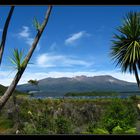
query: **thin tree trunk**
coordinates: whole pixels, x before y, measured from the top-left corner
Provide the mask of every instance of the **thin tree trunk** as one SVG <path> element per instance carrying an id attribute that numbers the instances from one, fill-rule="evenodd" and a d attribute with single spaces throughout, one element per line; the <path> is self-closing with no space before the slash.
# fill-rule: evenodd
<path id="1" fill-rule="evenodd" d="M 14 91 L 18 82 L 20 79 L 23 73 L 23 71 L 21 72 L 17 72 L 17 73 L 14 78 L 11 84 L 8 88 L 4 94 L 0 99 L 0 111 L 1 109 L 5 104 L 10 97 Z"/>
<path id="2" fill-rule="evenodd" d="M 52 9 L 52 6 L 50 6 L 49 5 L 48 10 L 45 17 L 44 21 L 41 26 L 41 27 L 38 32 L 35 38 L 31 48 L 30 48 L 29 52 L 26 57 L 24 61 L 25 65 L 25 67 L 28 63 L 33 53 L 40 38 L 42 34 L 42 32 L 43 32 L 45 27 L 48 22 L 49 17 Z"/>
<path id="3" fill-rule="evenodd" d="M 2 35 L 2 38 L 0 46 L 0 64 L 1 66 L 2 58 L 3 54 L 6 40 L 7 33 L 10 21 L 14 10 L 14 6 L 11 6 L 11 8 L 9 12 L 8 16 L 5 23 Z"/>
<path id="4" fill-rule="evenodd" d="M 137 84 L 140 89 L 140 82 L 137 69 L 136 64 L 134 64 L 134 70 L 137 83 Z"/>
<path id="5" fill-rule="evenodd" d="M 52 8 L 52 6 L 49 6 L 47 12 L 45 16 L 45 18 L 40 29 L 39 30 L 36 36 L 30 49 L 26 57 L 25 58 L 24 63 L 24 67 L 19 71 L 17 73 L 11 84 L 8 88 L 4 94 L 0 99 L 0 111 L 6 103 L 8 99 L 9 99 L 16 87 L 21 77 L 24 72 L 31 57 L 35 49 L 42 34 L 44 30 L 46 25 L 47 25 L 48 21 Z"/>

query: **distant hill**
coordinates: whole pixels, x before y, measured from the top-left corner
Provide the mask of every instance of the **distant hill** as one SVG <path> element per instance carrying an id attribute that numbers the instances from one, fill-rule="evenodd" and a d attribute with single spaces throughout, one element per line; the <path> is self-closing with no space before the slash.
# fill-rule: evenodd
<path id="1" fill-rule="evenodd" d="M 0 84 L 0 96 L 2 96 L 6 90 L 8 88 Z M 13 94 L 14 95 L 26 95 L 28 94 L 17 90 L 15 90 Z"/>
<path id="2" fill-rule="evenodd" d="M 46 78 L 38 81 L 38 86 L 36 86 L 29 84 L 18 85 L 17 88 L 17 90 L 24 92 L 33 93 L 34 95 L 43 96 L 62 96 L 70 92 L 83 92 L 102 91 L 107 91 L 124 92 L 139 92 L 139 90 L 136 84 L 136 83 L 127 82 L 122 80 L 120 80 L 109 75 L 104 75 L 100 76 L 95 76 L 91 77 L 83 76 L 78 76 L 71 78 L 66 77 L 58 78 Z"/>

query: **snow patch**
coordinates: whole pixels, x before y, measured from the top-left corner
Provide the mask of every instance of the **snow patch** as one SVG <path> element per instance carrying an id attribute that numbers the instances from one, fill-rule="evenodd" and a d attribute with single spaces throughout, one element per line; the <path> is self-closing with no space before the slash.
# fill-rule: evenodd
<path id="1" fill-rule="evenodd" d="M 112 79 L 111 79 L 107 80 L 112 83 L 116 81 Z"/>

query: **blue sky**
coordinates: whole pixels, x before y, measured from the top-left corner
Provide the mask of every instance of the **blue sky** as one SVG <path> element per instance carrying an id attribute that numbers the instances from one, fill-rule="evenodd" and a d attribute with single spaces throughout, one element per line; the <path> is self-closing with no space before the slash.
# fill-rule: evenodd
<path id="1" fill-rule="evenodd" d="M 110 59 L 109 55 L 113 33 L 117 33 L 115 28 L 123 23 L 123 18 L 127 12 L 132 11 L 139 11 L 140 6 L 54 6 L 47 26 L 32 57 L 30 62 L 34 64 L 29 64 L 19 83 L 26 83 L 30 79 L 37 79 L 37 80 L 48 77 L 72 77 L 78 75 L 88 75 L 86 76 L 103 75 L 108 74 L 120 79 L 128 81 L 135 82 L 134 76 L 128 73 L 122 74 L 119 68 L 116 68 L 114 63 Z M 38 21 L 42 22 L 47 8 L 47 6 L 16 6 L 15 9 L 8 32 L 7 40 L 2 65 L 0 68 L 0 84 L 9 85 L 16 72 L 8 57 L 12 55 L 12 50 L 15 48 L 24 49 L 25 56 L 29 49 L 36 34 L 36 30 L 33 25 L 33 18 L 36 17 Z M 1 16 L 0 17 L 0 37 L 1 37 L 3 26 L 10 7 L 8 6 L 1 6 L 0 9 Z"/>

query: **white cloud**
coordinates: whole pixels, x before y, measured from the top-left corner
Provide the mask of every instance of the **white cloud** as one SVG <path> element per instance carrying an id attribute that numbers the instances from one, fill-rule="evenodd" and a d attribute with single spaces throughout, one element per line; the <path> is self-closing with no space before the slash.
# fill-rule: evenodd
<path id="1" fill-rule="evenodd" d="M 44 65 L 46 63 L 47 59 L 47 55 L 45 54 L 41 54 L 43 55 L 39 55 L 37 59 L 37 64 L 42 65 Z"/>
<path id="2" fill-rule="evenodd" d="M 11 71 L 5 71 L 4 68 L 2 69 L 0 69 L 0 78 L 1 76 L 0 80 L 0 84 L 7 86 L 10 84 L 13 79 L 14 75 L 15 75 L 15 71 L 13 72 L 12 68 Z"/>
<path id="3" fill-rule="evenodd" d="M 34 39 L 32 38 L 28 38 L 27 37 L 26 42 L 30 47 L 32 44 Z"/>
<path id="4" fill-rule="evenodd" d="M 90 35 L 84 31 L 80 31 L 80 32 L 72 34 L 70 37 L 65 40 L 65 44 L 68 45 L 68 44 L 72 44 L 79 39 L 85 36 Z"/>
<path id="5" fill-rule="evenodd" d="M 88 61 L 78 59 L 71 56 L 60 55 L 56 55 L 49 53 L 46 53 L 42 54 L 38 56 L 36 61 L 38 66 L 41 67 L 57 67 L 55 66 L 60 67 L 68 67 L 76 65 L 79 66 L 83 66 L 87 67 L 92 65 L 94 63 L 90 62 L 86 62 Z"/>
<path id="6" fill-rule="evenodd" d="M 123 73 L 117 70 L 113 70 L 115 71 L 100 71 L 92 72 L 96 75 L 110 75 L 118 79 L 130 82 L 136 82 L 135 76 L 132 74 L 127 73 Z"/>
<path id="7" fill-rule="evenodd" d="M 30 35 L 29 31 L 29 27 L 25 26 L 23 26 L 22 29 L 23 29 L 19 34 L 20 37 L 28 38 Z"/>
<path id="8" fill-rule="evenodd" d="M 49 77 L 57 78 L 62 77 L 72 77 L 84 75 L 89 76 L 107 75 L 110 75 L 118 79 L 131 82 L 135 82 L 136 84 L 135 76 L 133 75 L 127 74 L 129 73 L 122 74 L 121 72 L 111 71 L 83 71 L 69 72 L 59 71 L 43 72 L 36 72 L 32 73 L 32 72 L 25 71 L 25 72 L 19 82 L 19 84 L 28 83 L 26 82 L 30 80 L 31 79 L 36 79 L 38 80 Z M 10 72 L 12 71 L 5 71 L 0 70 L 0 84 L 7 86 L 10 85 L 15 74 L 15 72 L 13 73 Z"/>
<path id="9" fill-rule="evenodd" d="M 30 46 L 32 45 L 34 38 L 32 37 L 31 36 L 30 30 L 28 26 L 22 26 L 23 31 L 22 29 L 22 31 L 18 33 L 19 37 L 24 38 L 25 39 L 25 43 Z M 35 50 L 39 51 L 40 49 L 40 45 L 38 42 L 37 49 Z"/>

